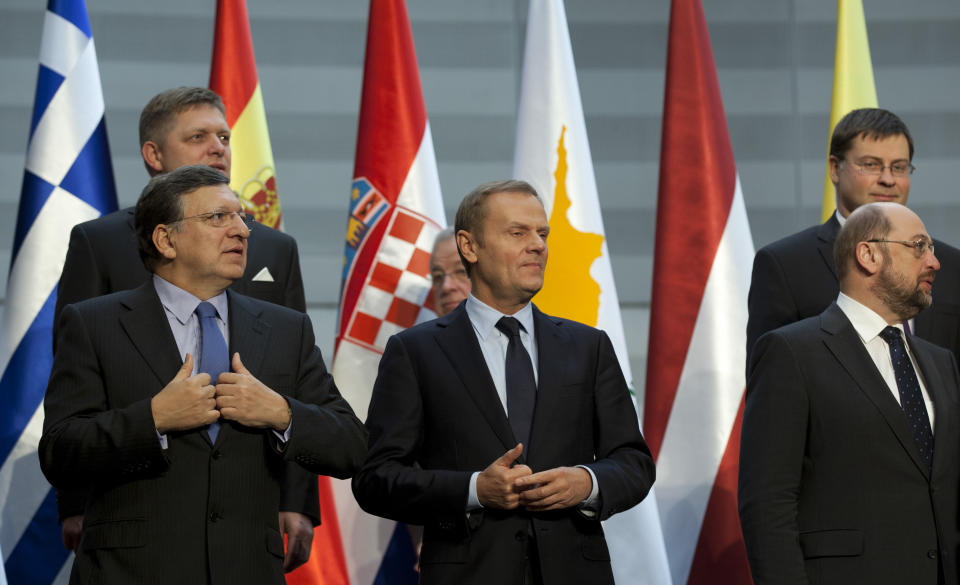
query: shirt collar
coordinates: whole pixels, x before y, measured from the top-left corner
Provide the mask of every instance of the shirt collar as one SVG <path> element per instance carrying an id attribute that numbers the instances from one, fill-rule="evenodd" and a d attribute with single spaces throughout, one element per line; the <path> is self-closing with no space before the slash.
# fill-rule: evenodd
<path id="1" fill-rule="evenodd" d="M 835 212 L 835 216 L 837 219 L 841 227 L 843 226 L 846 220 L 846 219 L 840 212 L 838 208 Z"/>
<path id="2" fill-rule="evenodd" d="M 185 325 L 195 311 L 201 300 L 192 294 L 154 274 L 153 279 L 154 286 L 164 308 L 174 315 L 181 324 Z M 213 305 L 222 321 L 226 324 L 228 315 L 228 305 L 226 291 L 206 300 Z"/>
<path id="3" fill-rule="evenodd" d="M 837 300 L 838 305 L 850 321 L 863 343 L 868 343 L 878 336 L 881 331 L 889 325 L 884 318 L 868 307 L 841 292 Z M 899 323 L 893 326 L 903 331 L 903 325 Z"/>
<path id="4" fill-rule="evenodd" d="M 471 293 L 467 299 L 465 308 L 472 324 L 481 340 L 485 341 L 487 336 L 491 333 L 500 319 L 505 316 L 511 316 L 518 320 L 527 334 L 532 336 L 534 324 L 533 320 L 532 303 L 528 303 L 521 309 L 512 315 L 502 313 L 480 301 Z"/>

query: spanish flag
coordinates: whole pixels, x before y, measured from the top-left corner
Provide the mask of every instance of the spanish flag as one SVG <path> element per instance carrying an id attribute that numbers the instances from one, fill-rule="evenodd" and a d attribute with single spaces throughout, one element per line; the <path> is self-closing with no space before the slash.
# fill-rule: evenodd
<path id="1" fill-rule="evenodd" d="M 276 182 L 275 169 L 251 37 L 245 0 L 218 0 L 209 87 L 221 97 L 226 107 L 226 119 L 231 131 L 232 166 L 230 187 L 239 195 L 247 211 L 253 214 L 259 222 L 277 229 L 282 229 L 282 217 Z"/>

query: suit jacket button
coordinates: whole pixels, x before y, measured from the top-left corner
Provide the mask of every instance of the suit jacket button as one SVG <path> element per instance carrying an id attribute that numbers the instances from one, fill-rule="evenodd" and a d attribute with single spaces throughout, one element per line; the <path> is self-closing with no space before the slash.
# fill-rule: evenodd
<path id="1" fill-rule="evenodd" d="M 933 559 L 933 560 L 937 559 L 938 554 L 937 550 L 933 549 L 927 551 L 927 555 L 929 559 Z"/>
<path id="2" fill-rule="evenodd" d="M 216 522 L 220 520 L 222 518 L 220 514 L 215 512 L 211 512 L 213 513 L 210 513 L 209 518 L 211 522 Z"/>
<path id="3" fill-rule="evenodd" d="M 525 531 L 520 530 L 515 533 L 515 539 L 520 542 L 522 542 L 526 540 L 527 539 L 527 535 Z"/>
<path id="4" fill-rule="evenodd" d="M 217 460 L 221 458 L 221 452 L 217 451 L 214 451 L 211 456 L 214 460 Z"/>

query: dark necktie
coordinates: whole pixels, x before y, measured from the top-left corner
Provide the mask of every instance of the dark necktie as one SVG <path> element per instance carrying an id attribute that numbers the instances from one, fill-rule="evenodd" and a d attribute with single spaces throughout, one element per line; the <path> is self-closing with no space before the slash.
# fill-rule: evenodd
<path id="1" fill-rule="evenodd" d="M 921 456 L 929 471 L 932 466 L 932 459 L 934 447 L 934 440 L 927 412 L 916 373 L 899 330 L 889 325 L 879 334 L 888 344 L 901 401 L 901 405 L 904 412 L 914 440 Z"/>
<path id="2" fill-rule="evenodd" d="M 211 303 L 204 301 L 197 306 L 196 312 L 200 322 L 201 334 L 201 343 L 200 358 L 197 371 L 210 374 L 211 384 L 215 385 L 220 373 L 230 371 L 228 350 L 223 336 L 217 324 L 217 311 Z M 215 442 L 220 428 L 220 423 L 216 421 L 208 427 L 208 432 L 211 442 Z"/>
<path id="3" fill-rule="evenodd" d="M 509 337 L 505 363 L 505 372 L 508 418 L 516 439 L 524 444 L 525 454 L 529 453 L 529 438 L 536 399 L 536 384 L 531 359 L 520 338 L 520 323 L 514 317 L 502 317 L 495 326 Z"/>

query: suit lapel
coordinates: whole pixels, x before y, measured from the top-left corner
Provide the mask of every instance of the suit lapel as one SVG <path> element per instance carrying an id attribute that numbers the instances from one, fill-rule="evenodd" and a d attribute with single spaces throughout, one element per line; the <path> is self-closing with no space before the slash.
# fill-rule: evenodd
<path id="1" fill-rule="evenodd" d="M 534 446 L 549 445 L 551 433 L 564 426 L 551 420 L 557 412 L 570 407 L 559 402 L 561 396 L 556 390 L 566 382 L 570 382 L 566 374 L 569 362 L 566 348 L 569 335 L 559 322 L 533 307 L 536 335 L 538 362 L 538 373 L 537 396 L 530 442 L 530 453 L 534 453 Z"/>
<path id="2" fill-rule="evenodd" d="M 821 258 L 827 266 L 836 279 L 837 273 L 833 253 L 834 242 L 841 226 L 834 213 L 829 220 L 822 224 L 817 232 L 818 241 L 817 246 Z"/>
<path id="3" fill-rule="evenodd" d="M 239 352 L 244 365 L 248 370 L 256 375 L 260 370 L 271 326 L 260 318 L 261 310 L 247 298 L 228 289 L 230 328 L 229 326 L 231 364 L 233 354 Z"/>
<path id="4" fill-rule="evenodd" d="M 183 363 L 164 311 L 151 280 L 133 291 L 121 301 L 128 311 L 119 317 L 120 324 L 137 350 L 147 363 L 162 387 L 172 380 Z"/>
<path id="5" fill-rule="evenodd" d="M 832 304 L 820 317 L 822 330 L 827 333 L 824 342 L 843 368 L 848 372 L 859 388 L 876 407 L 919 470 L 926 476 L 928 471 L 917 450 L 904 413 L 867 351 L 853 326 L 836 304 Z"/>
<path id="6" fill-rule="evenodd" d="M 466 391 L 486 420 L 506 451 L 514 447 L 517 443 L 483 356 L 476 335 L 465 308 L 464 302 L 448 315 L 436 321 L 437 329 L 434 338 L 440 349 L 451 363 Z"/>

